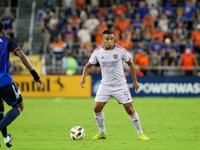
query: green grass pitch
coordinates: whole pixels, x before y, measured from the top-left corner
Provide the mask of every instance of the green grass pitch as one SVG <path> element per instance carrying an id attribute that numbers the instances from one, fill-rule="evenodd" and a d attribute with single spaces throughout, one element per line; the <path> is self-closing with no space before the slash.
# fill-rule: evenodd
<path id="1" fill-rule="evenodd" d="M 92 150 L 129 150 L 133 149 L 138 150 L 142 149 L 147 150 L 196 150 L 200 149 L 200 98 L 186 98 L 133 98 L 133 105 L 139 116 L 144 133 L 151 139 L 148 141 L 139 141 L 136 131 L 122 105 L 119 105 L 115 99 L 111 99 L 104 108 L 105 120 L 105 124 L 108 138 L 99 140 L 91 140 L 91 137 L 98 133 L 98 129 L 95 121 L 93 112 L 94 98 L 24 98 L 24 102 L 25 108 L 20 117 L 17 118 L 8 128 L 8 133 L 13 134 L 13 150 Z M 70 137 L 70 129 L 76 125 L 80 125 L 85 129 L 86 135 L 83 140 L 72 140 Z M 1 137 L 0 144 L 2 149 L 7 149 Z M 10 109 L 7 105 L 6 107 L 6 112 Z"/>

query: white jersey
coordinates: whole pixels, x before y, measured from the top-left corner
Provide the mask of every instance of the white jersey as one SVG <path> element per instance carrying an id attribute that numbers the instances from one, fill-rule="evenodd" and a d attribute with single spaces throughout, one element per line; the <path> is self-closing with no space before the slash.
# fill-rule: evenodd
<path id="1" fill-rule="evenodd" d="M 117 44 L 114 44 L 114 46 L 113 50 L 105 50 L 102 45 L 95 49 L 91 56 L 89 60 L 89 63 L 93 65 L 99 62 L 99 63 L 101 67 L 102 78 L 101 83 L 104 85 L 118 85 L 126 83 L 126 78 L 124 73 L 124 69 L 123 67 L 124 61 L 128 63 L 131 59 L 126 50 L 126 49 L 121 46 Z"/>

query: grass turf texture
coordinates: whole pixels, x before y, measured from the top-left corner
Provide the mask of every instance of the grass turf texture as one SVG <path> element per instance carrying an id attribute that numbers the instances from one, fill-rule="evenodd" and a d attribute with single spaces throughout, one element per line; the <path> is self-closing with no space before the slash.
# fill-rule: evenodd
<path id="1" fill-rule="evenodd" d="M 93 112 L 94 98 L 24 98 L 24 102 L 25 108 L 22 114 L 8 128 L 8 133 L 13 134 L 13 145 L 12 149 L 17 150 L 22 150 L 26 149 L 30 150 L 34 149 L 41 150 L 78 150 L 82 149 L 86 150 L 88 149 L 95 150 L 127 150 L 131 149 L 140 150 L 140 149 L 151 150 L 159 149 L 166 150 L 183 150 L 200 149 L 200 121 L 199 117 L 200 111 L 199 107 L 200 105 L 200 98 L 134 98 L 133 105 L 139 115 L 144 133 L 151 139 L 148 141 L 139 141 L 136 131 L 122 105 L 119 105 L 115 99 L 111 99 L 105 107 L 104 109 L 106 130 L 107 132 L 107 138 L 104 140 L 91 140 L 91 137 L 98 133 L 98 129 L 95 121 Z M 85 129 L 86 135 L 83 140 L 72 140 L 70 137 L 70 129 L 76 125 L 80 125 Z M 1 148 L 7 149 L 1 137 Z M 7 112 L 10 108 L 6 105 L 6 110 Z"/>

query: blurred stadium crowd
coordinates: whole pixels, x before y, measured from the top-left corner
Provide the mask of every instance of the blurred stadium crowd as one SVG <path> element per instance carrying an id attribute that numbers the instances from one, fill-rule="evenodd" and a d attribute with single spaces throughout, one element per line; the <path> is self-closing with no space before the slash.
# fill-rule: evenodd
<path id="1" fill-rule="evenodd" d="M 56 66 L 60 66 L 66 69 L 66 63 L 62 60 L 69 58 L 73 58 L 74 67 L 83 66 L 86 64 L 93 50 L 101 44 L 102 32 L 107 29 L 111 29 L 114 33 L 115 37 L 115 42 L 126 48 L 128 52 L 135 62 L 138 76 L 149 75 L 163 75 L 163 71 L 158 70 L 164 66 L 177 66 L 184 71 L 184 75 L 200 75 L 198 71 L 194 74 L 194 70 L 197 70 L 198 66 L 200 63 L 200 0 L 188 0 L 184 1 L 180 0 L 114 0 L 44 0 L 43 7 L 45 14 L 44 18 L 40 22 L 41 29 L 44 39 L 44 45 L 47 45 L 47 49 L 48 53 L 52 53 L 56 62 Z M 15 33 L 14 20 L 9 11 L 5 11 L 1 17 L 5 24 L 5 31 L 11 33 Z M 93 73 L 97 73 L 101 70 L 94 66 Z M 76 74 L 75 70 L 72 74 Z"/>

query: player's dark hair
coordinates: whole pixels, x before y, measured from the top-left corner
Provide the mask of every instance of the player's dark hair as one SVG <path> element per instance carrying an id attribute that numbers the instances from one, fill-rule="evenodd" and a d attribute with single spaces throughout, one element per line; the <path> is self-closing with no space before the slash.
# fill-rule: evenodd
<path id="1" fill-rule="evenodd" d="M 103 35 L 108 34 L 115 34 L 110 30 L 105 30 L 103 33 Z"/>
<path id="2" fill-rule="evenodd" d="M 4 28 L 4 24 L 1 20 L 0 23 L 0 33 Z"/>

